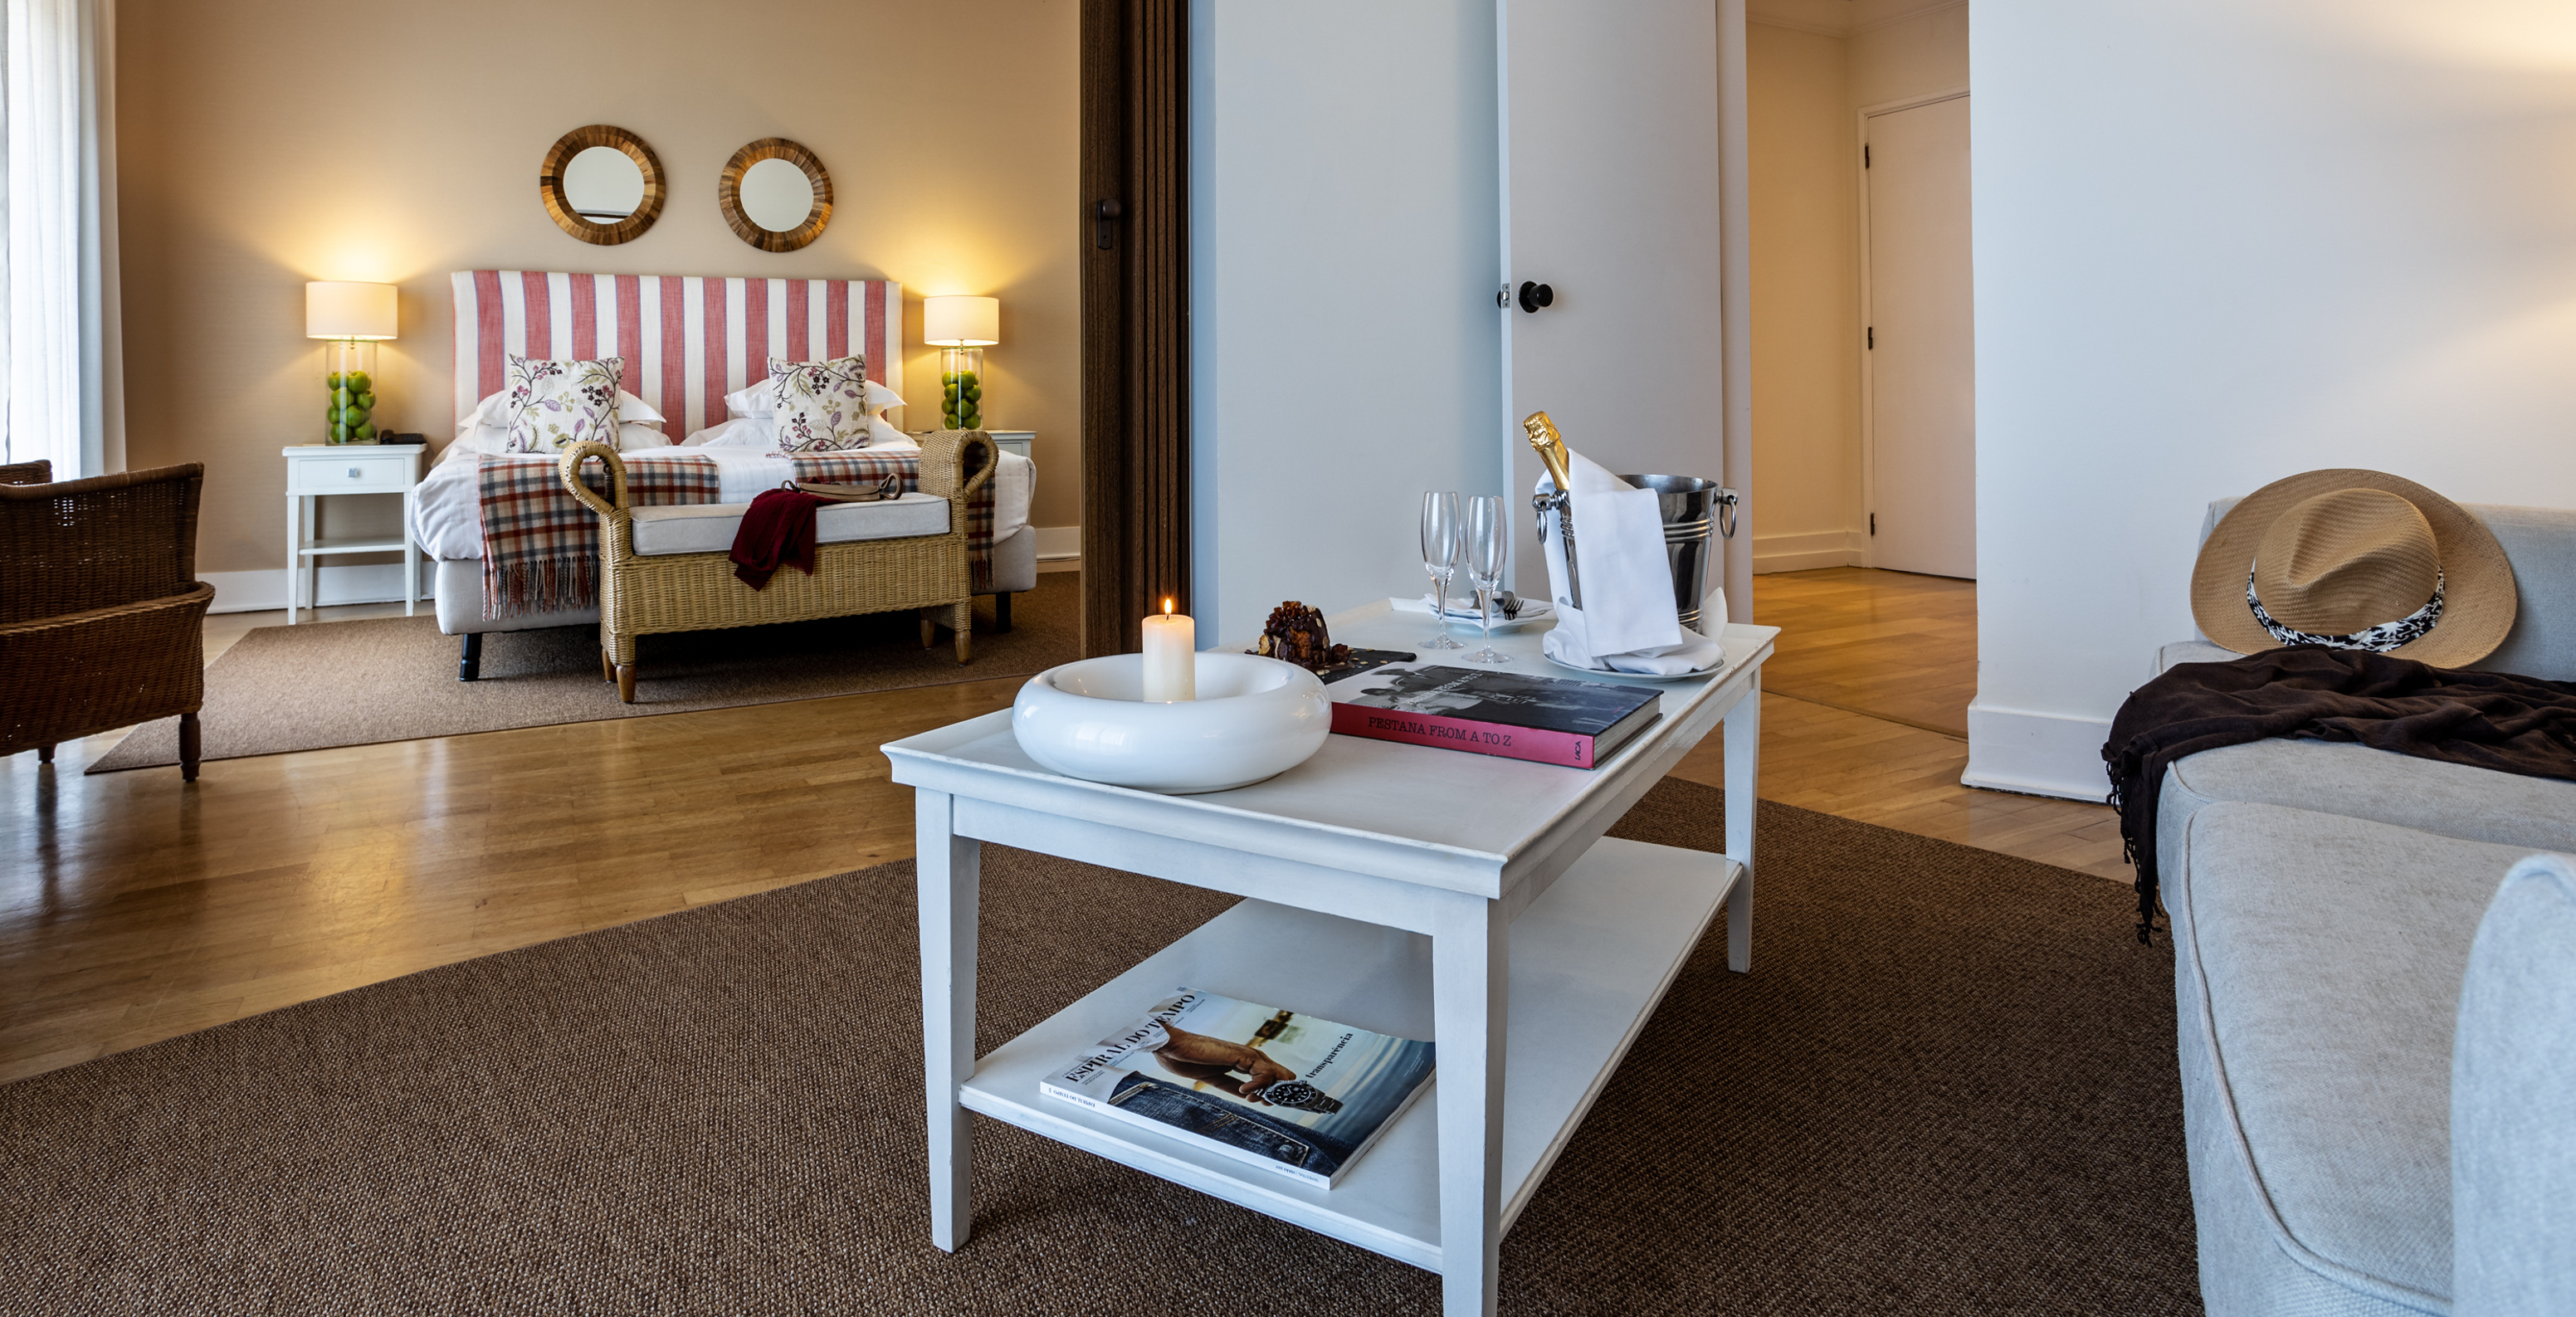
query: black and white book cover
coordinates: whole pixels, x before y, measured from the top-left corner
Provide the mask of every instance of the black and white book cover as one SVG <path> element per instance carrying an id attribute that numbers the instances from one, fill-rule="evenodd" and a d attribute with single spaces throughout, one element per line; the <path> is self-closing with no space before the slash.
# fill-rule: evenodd
<path id="1" fill-rule="evenodd" d="M 1144 1017 L 1041 1083 L 1043 1094 L 1186 1140 L 1194 1145 L 1308 1184 L 1329 1188 L 1427 1088 L 1434 1071 L 1434 1044 L 1385 1035 L 1307 1015 L 1186 988 L 1157 1004 Z"/>

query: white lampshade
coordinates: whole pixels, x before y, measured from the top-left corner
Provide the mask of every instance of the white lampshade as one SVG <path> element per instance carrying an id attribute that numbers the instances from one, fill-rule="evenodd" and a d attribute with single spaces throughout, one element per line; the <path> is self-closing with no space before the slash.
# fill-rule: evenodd
<path id="1" fill-rule="evenodd" d="M 923 341 L 927 346 L 958 347 L 998 345 L 999 303 L 997 298 L 981 296 L 934 296 L 924 298 Z"/>
<path id="2" fill-rule="evenodd" d="M 307 283 L 307 337 L 321 339 L 390 340 L 397 337 L 397 289 L 389 284 L 332 281 Z"/>

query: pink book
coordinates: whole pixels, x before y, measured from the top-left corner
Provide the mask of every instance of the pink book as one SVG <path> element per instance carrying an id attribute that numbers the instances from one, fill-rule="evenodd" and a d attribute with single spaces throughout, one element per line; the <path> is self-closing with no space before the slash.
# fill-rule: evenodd
<path id="1" fill-rule="evenodd" d="M 1333 683 L 1326 690 L 1334 702 L 1332 730 L 1336 733 L 1588 769 L 1610 756 L 1658 717 L 1658 692 L 1637 686 L 1413 663 L 1389 665 Z"/>

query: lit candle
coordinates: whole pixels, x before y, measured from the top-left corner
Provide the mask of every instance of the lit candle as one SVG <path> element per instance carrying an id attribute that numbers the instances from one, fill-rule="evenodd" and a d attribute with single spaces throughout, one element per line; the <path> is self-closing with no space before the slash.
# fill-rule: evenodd
<path id="1" fill-rule="evenodd" d="M 1173 613 L 1174 600 L 1164 599 L 1164 614 L 1143 619 L 1143 656 L 1142 699 L 1151 703 L 1195 700 L 1194 622 L 1191 617 Z"/>

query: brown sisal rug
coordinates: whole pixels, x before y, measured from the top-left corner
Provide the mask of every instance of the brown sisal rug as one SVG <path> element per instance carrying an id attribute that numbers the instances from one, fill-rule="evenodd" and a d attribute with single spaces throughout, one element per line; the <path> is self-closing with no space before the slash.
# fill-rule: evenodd
<path id="1" fill-rule="evenodd" d="M 0 1313 L 343 1313 L 1394 1314 L 1437 1310 L 1435 1277 L 993 1123 L 978 1121 L 975 1238 L 954 1257 L 927 1242 L 911 865 L 893 864 L 404 977 L 0 1087 Z M 1731 975 L 1713 928 L 1503 1248 L 1503 1312 L 1518 1314 L 2199 1313 L 2175 1063 L 2170 949 L 2131 940 L 2124 888 L 2089 876 L 1764 802 L 1754 973 Z M 1228 904 L 1195 890 L 994 847 L 986 858 L 981 1041 L 995 1046 Z M 1618 836 L 1707 848 L 1723 834 L 1718 791 L 1667 780 L 1620 823 Z"/>
<path id="2" fill-rule="evenodd" d="M 808 623 L 643 637 L 637 704 L 625 706 L 600 675 L 596 626 L 487 634 L 478 682 L 458 681 L 459 638 L 439 635 L 434 617 L 422 616 L 259 628 L 245 636 L 208 667 L 201 756 L 207 760 L 779 702 L 1030 674 L 1080 657 L 1080 575 L 1048 572 L 1034 590 L 1014 595 L 1012 632 L 995 632 L 992 600 L 979 597 L 972 663 L 960 667 L 946 634 L 928 651 L 921 647 L 914 613 L 883 614 Z M 177 719 L 141 725 L 86 770 L 95 773 L 177 764 Z"/>

